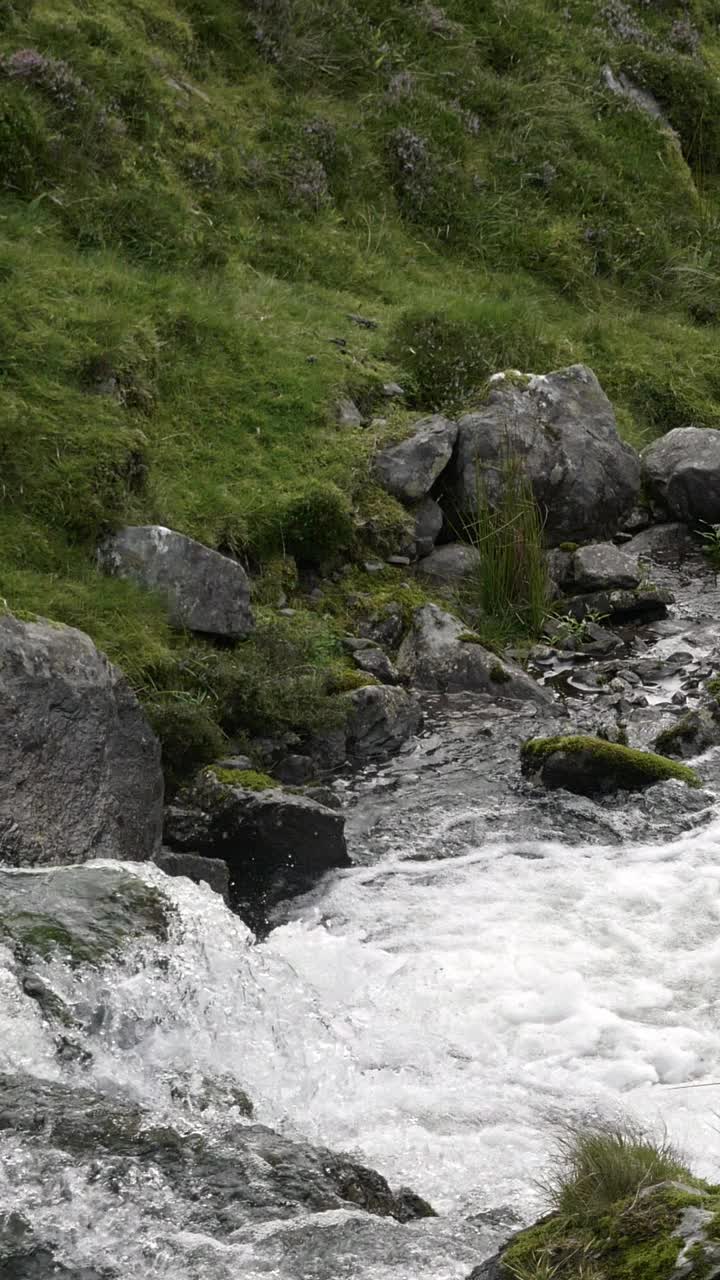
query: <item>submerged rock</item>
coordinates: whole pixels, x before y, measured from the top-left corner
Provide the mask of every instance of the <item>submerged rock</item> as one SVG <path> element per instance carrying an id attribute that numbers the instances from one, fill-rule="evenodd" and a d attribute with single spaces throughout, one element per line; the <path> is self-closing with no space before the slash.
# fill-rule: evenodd
<path id="1" fill-rule="evenodd" d="M 211 770 L 204 770 L 166 811 L 165 840 L 170 849 L 225 860 L 229 869 L 230 904 L 255 931 L 266 929 L 270 912 L 281 900 L 310 889 L 327 870 L 351 865 L 345 844 L 343 815 L 304 796 L 287 792 L 278 786 L 253 791 L 243 784 L 246 775 L 238 774 L 238 785 L 229 774 L 222 782 Z"/>
<path id="2" fill-rule="evenodd" d="M 459 508 L 471 519 L 476 512 L 478 471 L 480 465 L 490 501 L 496 501 L 503 487 L 503 465 L 510 453 L 520 459 L 546 521 L 546 534 L 550 542 L 577 541 L 613 534 L 624 515 L 635 505 L 640 487 L 640 461 L 634 450 L 620 440 L 612 407 L 594 373 L 584 365 L 577 365 L 545 375 L 516 377 L 500 375 L 492 381 L 487 404 L 481 411 L 467 415 L 459 420 L 455 485 Z"/>
<path id="3" fill-rule="evenodd" d="M 282 1137 L 263 1125 L 237 1123 L 212 1142 L 196 1132 L 180 1132 L 159 1124 L 139 1107 L 118 1097 L 29 1077 L 0 1075 L 0 1131 L 41 1138 L 51 1150 L 67 1153 L 74 1162 L 93 1163 L 96 1178 L 110 1187 L 130 1161 L 147 1177 L 160 1178 L 174 1194 L 175 1211 L 183 1213 L 182 1228 L 210 1234 L 223 1240 L 246 1223 L 352 1208 L 404 1222 L 433 1215 L 432 1207 L 406 1188 L 394 1193 L 381 1175 L 346 1156 Z"/>
<path id="4" fill-rule="evenodd" d="M 650 494 L 676 519 L 691 524 L 720 522 L 720 430 L 690 426 L 671 430 L 647 447 L 642 454 L 643 475 Z"/>
<path id="5" fill-rule="evenodd" d="M 350 708 L 347 724 L 347 750 L 351 758 L 363 760 L 382 758 L 391 754 L 418 731 L 422 722 L 422 712 L 417 698 L 407 690 L 395 687 L 370 685 L 356 690 L 346 695 Z"/>
<path id="6" fill-rule="evenodd" d="M 398 671 L 419 688 L 444 692 L 477 691 L 503 697 L 552 703 L 552 695 L 514 663 L 503 660 L 483 647 L 478 638 L 468 632 L 460 620 L 434 605 L 426 605 L 416 610 L 411 628 L 400 649 L 397 661 Z"/>
<path id="7" fill-rule="evenodd" d="M 412 435 L 400 443 L 380 451 L 374 461 L 373 468 L 376 479 L 387 492 L 405 502 L 415 502 L 425 498 L 451 458 L 457 435 L 457 424 L 438 414 L 415 424 Z"/>
<path id="8" fill-rule="evenodd" d="M 3 749 L 0 777 L 0 862 L 23 866 L 80 862 L 103 857 L 139 861 L 151 858 L 159 847 L 162 819 L 163 784 L 159 744 L 136 698 L 124 678 L 83 632 L 42 620 L 24 623 L 6 614 L 0 618 L 0 733 Z"/>
<path id="9" fill-rule="evenodd" d="M 98 551 L 98 563 L 108 573 L 133 580 L 165 597 L 168 601 L 170 620 L 177 626 L 199 633 L 234 639 L 244 637 L 253 629 L 254 623 L 250 603 L 250 582 L 241 564 L 186 536 L 161 526 L 125 527 L 107 540 Z"/>
<path id="10" fill-rule="evenodd" d="M 667 758 L 650 752 L 634 749 L 587 735 L 563 735 L 546 738 L 532 738 L 521 747 L 521 765 L 523 774 L 537 779 L 549 788 L 564 788 L 582 795 L 595 796 L 622 790 L 641 790 L 658 782 L 674 779 L 695 787 L 700 787 L 700 779 L 694 771 Z"/>

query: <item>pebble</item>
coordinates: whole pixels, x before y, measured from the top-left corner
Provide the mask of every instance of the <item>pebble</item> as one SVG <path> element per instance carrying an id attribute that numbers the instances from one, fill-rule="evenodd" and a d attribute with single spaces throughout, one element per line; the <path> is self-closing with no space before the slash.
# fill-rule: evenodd
<path id="1" fill-rule="evenodd" d="M 401 555 L 395 555 L 388 557 L 387 564 L 396 567 L 405 567 L 409 566 L 411 562 L 409 557 Z"/>
<path id="2" fill-rule="evenodd" d="M 383 571 L 384 567 L 385 567 L 382 562 L 372 561 L 364 562 L 364 568 L 367 573 L 372 574 L 376 574 Z"/>

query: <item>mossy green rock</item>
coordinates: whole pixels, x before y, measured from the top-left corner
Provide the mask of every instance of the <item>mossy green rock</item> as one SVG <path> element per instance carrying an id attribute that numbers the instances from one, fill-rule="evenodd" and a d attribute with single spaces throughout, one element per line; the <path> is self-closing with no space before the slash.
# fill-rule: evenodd
<path id="1" fill-rule="evenodd" d="M 694 787 L 700 786 L 700 779 L 693 770 L 659 755 L 608 742 L 596 737 L 580 735 L 529 739 L 521 748 L 521 765 L 523 774 L 539 778 L 548 787 L 564 788 L 585 795 L 605 794 L 620 790 L 641 790 L 658 782 L 675 779 Z"/>
<path id="2" fill-rule="evenodd" d="M 576 1223 L 557 1213 L 513 1237 L 504 1250 L 474 1270 L 470 1280 L 535 1280 L 546 1276 L 561 1280 L 659 1280 L 706 1280 L 720 1274 L 719 1190 L 691 1179 L 687 1182 L 664 1182 L 642 1189 L 637 1195 L 620 1201 L 594 1223 Z"/>

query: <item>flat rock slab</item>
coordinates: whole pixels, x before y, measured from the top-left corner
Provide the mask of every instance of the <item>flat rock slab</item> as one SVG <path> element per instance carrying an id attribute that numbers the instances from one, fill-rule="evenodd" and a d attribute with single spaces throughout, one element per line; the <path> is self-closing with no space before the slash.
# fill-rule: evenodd
<path id="1" fill-rule="evenodd" d="M 458 425 L 439 414 L 415 424 L 412 435 L 400 443 L 382 450 L 376 456 L 373 466 L 375 477 L 380 485 L 389 493 L 403 501 L 413 503 L 425 498 L 450 461 L 457 436 Z"/>
<path id="2" fill-rule="evenodd" d="M 136 698 L 124 678 L 83 632 L 41 620 L 26 623 L 6 614 L 0 618 L 0 733 L 4 750 L 0 778 L 0 861 L 20 866 L 83 862 L 96 857 L 139 861 L 151 858 L 159 847 L 162 822 L 163 783 L 158 742 Z"/>
<path id="3" fill-rule="evenodd" d="M 426 605 L 416 611 L 411 628 L 398 653 L 397 665 L 399 672 L 418 688 L 442 692 L 478 691 L 496 696 L 552 704 L 552 695 L 515 664 L 501 659 L 486 649 L 457 618 L 434 605 Z"/>
<path id="4" fill-rule="evenodd" d="M 133 580 L 160 594 L 167 600 L 170 620 L 175 626 L 199 633 L 234 639 L 244 637 L 253 629 L 254 623 L 250 603 L 250 583 L 242 566 L 235 561 L 181 534 L 160 526 L 135 526 L 124 528 L 103 543 L 98 552 L 99 566 L 109 574 Z"/>
<path id="5" fill-rule="evenodd" d="M 626 550 L 622 550 L 611 543 L 599 543 L 581 547 L 573 554 L 572 579 L 576 591 L 581 592 L 618 588 L 633 590 L 640 585 L 641 575 L 637 558 Z"/>

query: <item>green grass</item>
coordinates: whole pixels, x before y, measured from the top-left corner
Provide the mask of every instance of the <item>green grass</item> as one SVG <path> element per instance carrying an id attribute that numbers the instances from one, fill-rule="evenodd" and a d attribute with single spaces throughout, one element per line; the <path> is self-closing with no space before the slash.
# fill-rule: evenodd
<path id="1" fill-rule="evenodd" d="M 557 1169 L 548 1189 L 554 1210 L 550 1216 L 515 1238 L 503 1255 L 502 1276 L 514 1280 L 671 1280 L 683 1242 L 675 1233 L 685 1208 L 694 1205 L 715 1214 L 718 1200 L 717 1189 L 695 1179 L 680 1156 L 663 1140 L 658 1141 L 632 1124 L 573 1128 L 560 1140 Z M 697 1246 L 692 1276 L 706 1275 L 707 1258 L 702 1245 Z M 714 1240 L 716 1234 L 710 1222 L 707 1238 Z M 668 1186 L 675 1181 L 685 1189 Z"/>
<path id="2" fill-rule="evenodd" d="M 691 15 L 702 44 L 693 56 L 678 38 L 671 9 L 636 4 L 628 31 L 589 1 L 448 0 L 443 11 L 398 0 L 193 0 L 0 0 L 0 434 L 0 595 L 12 610 L 43 613 L 84 628 L 121 664 L 142 696 L 154 703 L 176 692 L 202 703 L 212 723 L 227 733 L 216 688 L 206 689 L 207 647 L 169 633 L 158 604 L 127 584 L 99 581 L 93 564 L 97 538 L 124 522 L 160 522 L 243 557 L 254 571 L 283 554 L 316 566 L 394 550 L 407 517 L 371 482 L 370 459 L 385 430 L 401 432 L 414 412 L 471 405 L 496 369 L 546 370 L 580 360 L 592 365 L 615 404 L 622 431 L 636 445 L 687 422 L 720 427 L 718 189 L 720 44 L 710 0 L 695 0 Z M 600 80 L 606 62 L 654 92 L 680 137 L 680 148 L 655 123 L 609 94 Z M 342 430 L 335 422 L 334 404 L 342 394 L 354 397 L 367 419 L 391 417 L 389 428 Z M 303 674 L 293 713 L 282 689 L 274 723 L 304 724 L 309 683 Z M 406 403 L 389 412 L 381 386 L 391 380 L 406 387 Z M 302 618 L 297 641 L 280 636 L 305 671 L 306 640 Z M 257 694 L 244 730 L 251 733 L 273 698 Z M 251 646 L 236 662 L 239 673 L 260 663 Z M 360 328 L 348 316 L 370 316 L 379 327 Z"/>

